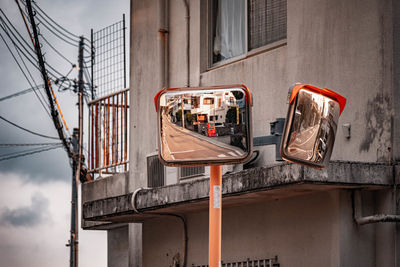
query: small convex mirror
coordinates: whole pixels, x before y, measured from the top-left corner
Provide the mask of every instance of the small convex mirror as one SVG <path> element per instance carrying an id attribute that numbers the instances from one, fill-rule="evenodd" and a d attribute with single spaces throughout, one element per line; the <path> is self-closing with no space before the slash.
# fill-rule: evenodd
<path id="1" fill-rule="evenodd" d="M 187 166 L 233 164 L 247 161 L 251 155 L 252 148 L 251 121 L 251 93 L 245 85 L 234 85 L 232 86 L 224 86 L 189 88 L 171 88 L 162 90 L 155 96 L 155 102 L 158 115 L 159 156 L 164 165 L 173 166 Z"/>
<path id="2" fill-rule="evenodd" d="M 346 101 L 344 97 L 326 88 L 322 89 L 310 85 L 296 84 L 289 89 L 289 107 L 282 139 L 281 148 L 281 156 L 284 160 L 305 165 L 319 169 L 326 167 L 330 159 L 334 144 L 339 117 L 344 108 Z"/>

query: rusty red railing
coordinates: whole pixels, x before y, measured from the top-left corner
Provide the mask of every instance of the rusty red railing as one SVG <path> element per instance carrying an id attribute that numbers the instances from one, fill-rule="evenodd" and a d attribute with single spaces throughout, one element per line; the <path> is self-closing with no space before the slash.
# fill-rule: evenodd
<path id="1" fill-rule="evenodd" d="M 112 174 L 122 172 L 126 172 L 128 168 L 129 157 L 128 153 L 129 123 L 129 89 L 126 89 L 116 92 L 94 100 L 88 103 L 89 111 L 89 129 L 88 152 L 88 164 L 89 172 L 95 174 Z"/>

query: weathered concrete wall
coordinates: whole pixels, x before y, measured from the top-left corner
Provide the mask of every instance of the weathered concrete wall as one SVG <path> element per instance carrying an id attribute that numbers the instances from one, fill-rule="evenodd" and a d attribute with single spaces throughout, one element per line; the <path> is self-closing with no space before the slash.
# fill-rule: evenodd
<path id="1" fill-rule="evenodd" d="M 132 192 L 137 188 L 147 186 L 146 156 L 156 150 L 157 143 L 156 134 L 157 123 L 156 114 L 153 103 L 153 98 L 160 88 L 160 74 L 158 71 L 160 63 L 158 45 L 159 35 L 157 25 L 157 15 L 158 1 L 154 0 L 148 1 L 141 1 L 131 0 L 131 28 L 130 37 L 131 41 L 130 58 L 130 132 L 130 145 L 129 184 L 128 188 Z M 142 267 L 142 226 L 139 224 L 129 224 L 129 267 Z"/>
<path id="2" fill-rule="evenodd" d="M 223 209 L 222 238 L 222 261 L 231 262 L 252 259 L 272 258 L 277 255 L 280 266 L 394 266 L 394 224 L 377 224 L 358 226 L 354 223 L 351 197 L 353 193 L 349 190 L 327 191 L 287 198 L 277 198 L 272 201 L 261 202 L 248 206 L 239 205 Z M 183 259 L 183 230 L 182 223 L 176 219 L 163 216 L 144 223 L 143 242 L 143 266 L 172 266 L 173 257 Z M 186 214 L 188 231 L 188 243 L 187 266 L 208 264 L 208 212 L 198 212 Z M 384 203 L 388 193 L 384 191 L 365 191 L 363 195 L 363 215 L 388 211 L 393 207 L 392 202 Z"/>
<path id="3" fill-rule="evenodd" d="M 129 267 L 129 255 L 128 250 L 129 246 L 128 231 L 128 226 L 124 226 L 126 227 L 121 227 L 113 229 L 107 230 L 107 238 L 108 244 L 107 242 L 108 252 L 108 266 L 119 267 Z"/>
<path id="4" fill-rule="evenodd" d="M 339 192 L 325 192 L 293 198 L 279 199 L 269 202 L 245 207 L 241 206 L 225 209 L 223 213 L 222 234 L 222 261 L 229 262 L 250 259 L 272 258 L 276 255 L 281 266 L 344 266 L 339 264 L 340 259 L 339 250 L 340 239 L 339 224 Z M 172 264 L 172 257 L 178 253 L 182 256 L 182 225 L 178 220 L 161 218 L 145 224 L 144 231 L 144 266 L 168 266 Z M 187 266 L 198 265 L 206 265 L 208 261 L 208 212 L 187 214 L 188 235 L 189 241 Z M 363 266 L 374 266 L 373 263 Z"/>
<path id="5" fill-rule="evenodd" d="M 99 199 L 107 198 L 127 194 L 129 191 L 127 187 L 128 185 L 128 180 L 129 176 L 128 173 L 121 173 L 115 175 L 96 179 L 96 180 L 88 182 L 82 184 L 82 203 Z"/>
<path id="6" fill-rule="evenodd" d="M 339 128 L 333 156 L 334 159 L 350 159 L 364 161 L 386 161 L 388 157 L 388 149 L 391 145 L 391 79 L 392 51 L 391 47 L 392 31 L 391 9 L 388 1 L 329 0 L 317 1 L 305 1 L 288 1 L 288 75 L 290 81 L 295 80 L 313 83 L 336 90 L 347 97 L 348 104 L 340 120 L 339 126 L 344 122 L 351 123 L 352 136 L 349 141 L 343 137 L 341 129 Z"/>

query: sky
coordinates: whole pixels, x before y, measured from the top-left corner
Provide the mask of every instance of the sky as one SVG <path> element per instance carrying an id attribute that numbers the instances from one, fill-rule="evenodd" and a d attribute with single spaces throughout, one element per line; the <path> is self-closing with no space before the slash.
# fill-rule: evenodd
<path id="1" fill-rule="evenodd" d="M 13 266 L 69 266 L 69 248 L 65 246 L 69 239 L 71 186 L 71 169 L 64 149 L 57 149 L 23 157 L 0 161 L 0 267 Z M 122 13 L 126 14 L 126 20 L 129 21 L 130 0 L 81 0 L 39 0 L 35 2 L 59 24 L 77 35 L 90 36 L 90 29 L 99 30 L 122 19 Z M 0 102 L 0 116 L 21 126 L 44 135 L 57 136 L 57 133 L 49 117 L 35 95 L 30 93 Z M 79 245 L 79 266 L 107 266 L 107 246 L 106 231 L 85 231 L 80 228 Z M 30 87 L 2 40 L 0 38 L 0 98 L 12 94 Z M 56 142 L 23 131 L 5 122 L 0 119 L 0 144 Z M 78 114 L 76 105 L 77 97 L 72 91 L 56 92 L 55 92 L 71 134 L 73 127 L 77 127 Z M 29 38 L 16 4 L 14 0 L 0 0 L 0 6 L 2 10 L 29 43 Z M 78 50 L 55 37 L 43 27 L 39 25 L 40 33 L 72 62 L 77 62 Z M 46 61 L 62 73 L 66 73 L 71 69 L 71 65 L 53 52 L 50 48 L 43 43 Z M 13 148 L 0 146 L 0 157 L 13 152 L 31 149 L 24 147 Z M 33 66 L 27 63 L 37 84 L 42 84 L 40 76 Z M 69 77 L 73 78 L 77 77 L 77 71 L 73 70 Z M 8 40 L 4 32 L 0 27 L 0 34 Z M 87 119 L 87 109 L 83 118 Z M 85 143 L 88 135 L 84 135 Z"/>

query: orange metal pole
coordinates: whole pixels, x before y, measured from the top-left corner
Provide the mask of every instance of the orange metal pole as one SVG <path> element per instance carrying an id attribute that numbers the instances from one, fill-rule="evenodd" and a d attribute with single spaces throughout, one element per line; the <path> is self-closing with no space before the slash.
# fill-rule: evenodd
<path id="1" fill-rule="evenodd" d="M 222 202 L 222 166 L 210 166 L 210 190 L 209 213 L 209 267 L 221 267 L 221 242 Z"/>

